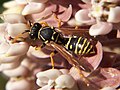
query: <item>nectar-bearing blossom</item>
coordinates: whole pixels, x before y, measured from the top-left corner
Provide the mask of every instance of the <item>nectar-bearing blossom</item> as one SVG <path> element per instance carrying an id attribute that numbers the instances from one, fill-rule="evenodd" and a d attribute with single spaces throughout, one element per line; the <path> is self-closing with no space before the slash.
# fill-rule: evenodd
<path id="1" fill-rule="evenodd" d="M 110 33 L 109 35 L 104 35 L 108 33 L 114 28 L 119 27 L 119 0 L 59 0 L 14 0 L 3 4 L 4 7 L 7 8 L 0 16 L 4 22 L 0 24 L 0 71 L 4 74 L 10 78 L 6 84 L 6 90 L 118 90 L 120 83 L 120 69 L 119 62 L 120 64 L 119 56 L 120 58 L 119 52 L 116 51 L 116 46 L 119 51 L 119 40 L 116 36 L 116 33 L 114 35 Z M 74 52 L 70 52 L 63 47 L 65 46 L 59 45 L 59 50 L 56 45 L 47 45 L 43 48 L 39 48 L 43 42 L 41 39 L 33 40 L 29 37 L 29 32 L 25 32 L 31 30 L 31 28 L 35 22 L 41 23 L 46 22 L 49 27 L 55 27 L 55 31 L 60 30 L 60 34 L 64 36 L 69 38 L 73 36 L 74 37 L 80 36 L 87 38 L 91 43 L 95 49 L 96 54 L 92 55 L 84 56 L 74 54 Z M 53 56 L 54 64 L 55 65 L 54 69 L 52 68 L 51 57 L 50 59 L 51 54 L 54 50 L 58 50 L 58 53 Z M 70 58 L 78 62 L 76 67 L 70 62 Z M 80 39 L 81 45 L 85 45 L 85 49 L 89 43 L 82 42 Z M 105 36 L 99 36 L 95 38 L 88 36 L 89 32 L 91 36 L 103 35 Z M 67 54 L 62 52 L 66 50 Z M 117 33 L 118 38 L 120 33 Z M 77 45 L 75 42 L 75 48 Z M 71 45 L 71 42 L 68 43 Z M 81 27 L 74 27 L 79 26 Z"/>
<path id="2" fill-rule="evenodd" d="M 37 78 L 38 78 L 36 83 L 40 86 L 43 87 L 38 90 L 48 90 L 53 88 L 58 89 L 62 89 L 63 90 L 65 88 L 69 90 L 78 90 L 78 88 L 75 83 L 75 81 L 72 77 L 72 76 L 67 73 L 65 74 L 66 73 L 61 73 L 63 72 L 56 69 L 52 69 L 42 72 L 37 73 Z M 46 89 L 45 88 L 46 86 Z"/>
<path id="3" fill-rule="evenodd" d="M 81 24 L 85 25 L 83 24 L 87 25 L 91 25 L 90 27 L 89 34 L 92 36 L 103 35 L 107 34 L 113 30 L 111 29 L 115 29 L 114 24 L 116 24 L 120 22 L 120 13 L 119 11 L 120 7 L 118 3 L 119 3 L 119 0 L 118 1 L 106 0 L 90 0 L 91 2 L 91 6 L 88 7 L 88 8 L 77 11 L 75 15 L 75 19 L 78 24 L 76 25 L 83 25 Z M 88 1 L 86 0 L 86 1 L 83 0 L 83 2 L 85 2 L 87 4 Z M 100 28 L 100 29 L 97 27 L 103 27 L 102 29 Z M 106 26 L 108 27 L 106 30 Z M 101 23 L 103 24 L 100 24 Z M 97 30 L 94 30 L 95 29 Z"/>

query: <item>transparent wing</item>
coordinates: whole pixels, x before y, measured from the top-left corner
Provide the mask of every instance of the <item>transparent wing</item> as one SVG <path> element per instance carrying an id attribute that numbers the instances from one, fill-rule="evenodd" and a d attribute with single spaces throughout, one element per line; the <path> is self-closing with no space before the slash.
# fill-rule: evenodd
<path id="1" fill-rule="evenodd" d="M 59 32 L 64 36 L 74 36 L 72 35 L 77 36 L 83 36 L 85 34 L 89 35 L 89 29 L 83 29 L 81 28 L 77 29 L 69 27 L 65 27 L 67 28 L 56 28 L 55 30 Z"/>
<path id="2" fill-rule="evenodd" d="M 92 70 L 92 68 L 88 68 L 87 65 L 83 64 L 85 63 L 79 62 L 79 59 L 75 58 L 74 55 L 73 55 L 62 46 L 57 44 L 53 42 L 50 42 L 51 46 L 59 53 L 72 65 L 74 66 L 78 66 L 79 68 L 84 70 L 88 72 L 91 72 Z"/>

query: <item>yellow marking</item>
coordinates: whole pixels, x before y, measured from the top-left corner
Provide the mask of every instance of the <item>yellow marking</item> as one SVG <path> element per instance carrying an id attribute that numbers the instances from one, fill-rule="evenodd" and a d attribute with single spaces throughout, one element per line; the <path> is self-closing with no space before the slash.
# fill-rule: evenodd
<path id="1" fill-rule="evenodd" d="M 59 18 L 58 17 L 55 13 L 53 13 L 54 17 L 58 23 L 58 28 L 62 27 L 61 26 L 62 20 Z"/>
<path id="2" fill-rule="evenodd" d="M 77 41 L 75 50 L 75 54 L 77 54 L 78 46 L 79 43 L 82 37 L 79 37 L 78 41 Z"/>
<path id="3" fill-rule="evenodd" d="M 56 32 L 54 32 L 51 39 L 54 40 L 54 34 L 56 34 Z"/>
<path id="4" fill-rule="evenodd" d="M 40 35 L 39 40 L 40 38 L 41 37 L 45 42 L 45 38 L 44 40 L 43 36 Z"/>
<path id="5" fill-rule="evenodd" d="M 91 50 L 93 46 L 91 45 L 87 52 L 85 53 L 87 53 Z"/>
<path id="6" fill-rule="evenodd" d="M 54 29 L 53 25 L 52 27 L 51 25 L 51 29 Z"/>
<path id="7" fill-rule="evenodd" d="M 41 50 L 41 46 L 35 46 L 35 50 Z"/>
<path id="8" fill-rule="evenodd" d="M 66 45 L 65 45 L 68 50 L 68 46 L 72 38 L 73 37 L 70 37 Z"/>
<path id="9" fill-rule="evenodd" d="M 40 34 L 40 32 L 41 28 L 38 33 L 38 39 L 40 39 L 40 35 L 43 39 L 44 41 L 44 39 Z"/>
<path id="10" fill-rule="evenodd" d="M 72 49 L 72 45 L 70 45 L 70 49 Z"/>
<path id="11" fill-rule="evenodd" d="M 85 42 L 86 44 L 87 39 L 85 38 L 83 43 L 81 47 L 81 51 L 80 49 L 79 54 L 82 54 L 82 52 Z"/>
<path id="12" fill-rule="evenodd" d="M 90 43 L 91 42 L 88 42 L 86 47 L 85 47 L 83 52 L 81 53 L 84 54 L 87 48 Z"/>
<path id="13" fill-rule="evenodd" d="M 48 42 L 48 40 L 43 43 L 47 44 Z"/>

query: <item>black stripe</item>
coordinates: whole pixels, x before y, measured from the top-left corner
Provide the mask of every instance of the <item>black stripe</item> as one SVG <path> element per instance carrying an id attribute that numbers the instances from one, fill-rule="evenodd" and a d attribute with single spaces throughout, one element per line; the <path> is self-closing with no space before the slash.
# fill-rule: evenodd
<path id="1" fill-rule="evenodd" d="M 88 46 L 86 45 L 85 49 L 86 47 L 86 49 L 84 53 L 85 54 L 87 54 L 88 49 L 89 49 L 91 44 L 87 41 Z M 89 43 L 89 44 L 88 45 L 88 43 Z"/>
<path id="2" fill-rule="evenodd" d="M 81 49 L 82 51 L 82 46 L 85 39 L 82 37 L 78 45 L 78 50 L 76 51 L 80 52 Z M 80 55 L 82 52 L 81 50 L 81 52 Z"/>
<path id="3" fill-rule="evenodd" d="M 68 46 L 68 49 L 74 52 L 76 47 L 76 44 L 78 40 L 78 38 L 71 38 L 71 40 Z M 72 50 L 70 47 L 72 44 Z"/>

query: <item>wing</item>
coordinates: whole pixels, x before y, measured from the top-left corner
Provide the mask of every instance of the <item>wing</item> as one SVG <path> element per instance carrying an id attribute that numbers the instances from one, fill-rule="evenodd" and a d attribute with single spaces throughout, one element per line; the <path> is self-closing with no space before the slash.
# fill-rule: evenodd
<path id="1" fill-rule="evenodd" d="M 77 59 L 69 52 L 62 46 L 57 44 L 53 42 L 50 42 L 51 46 L 59 53 L 72 65 L 76 67 L 77 66 L 78 66 L 80 70 L 81 68 L 88 72 L 90 72 L 94 69 L 91 68 L 88 68 L 87 65 L 83 64 L 85 63 L 79 62 L 79 59 Z"/>
<path id="2" fill-rule="evenodd" d="M 75 67 L 80 77 L 81 78 L 82 78 L 84 82 L 88 85 L 90 84 L 90 80 L 85 77 L 82 72 L 81 67 L 81 66 L 85 68 L 85 70 L 89 71 L 87 70 L 91 71 L 87 68 L 87 66 L 84 67 L 82 64 L 83 63 L 80 63 L 74 58 L 73 57 L 66 49 L 65 51 L 65 47 L 64 49 L 61 45 L 59 45 L 53 42 L 50 43 L 53 48 L 55 48 L 55 50 L 59 52 L 69 63 Z"/>
<path id="3" fill-rule="evenodd" d="M 55 30 L 62 34 L 64 36 L 74 36 L 72 35 L 77 36 L 83 36 L 84 34 L 88 34 L 89 36 L 89 29 L 81 29 L 83 28 L 76 29 L 71 27 L 67 27 L 65 28 L 56 28 Z"/>

